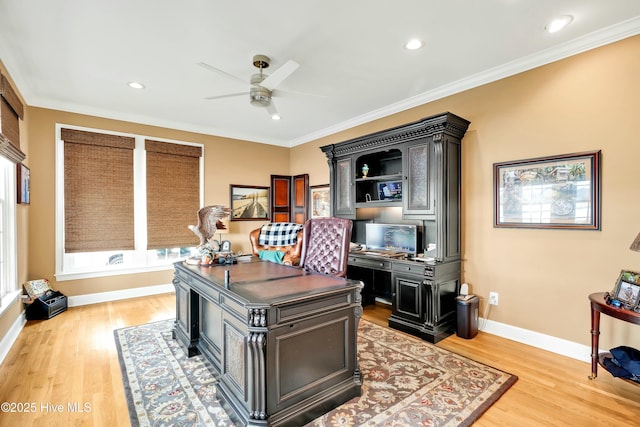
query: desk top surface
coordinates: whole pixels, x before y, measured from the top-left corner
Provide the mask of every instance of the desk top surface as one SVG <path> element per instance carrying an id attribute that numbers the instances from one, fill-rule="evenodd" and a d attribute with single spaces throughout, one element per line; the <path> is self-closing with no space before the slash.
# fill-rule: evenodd
<path id="1" fill-rule="evenodd" d="M 363 286 L 361 282 L 347 279 L 308 272 L 297 267 L 293 267 L 256 259 L 250 261 L 229 265 L 216 265 L 209 267 L 191 265 L 181 262 L 174 264 L 177 268 L 203 278 L 211 285 L 221 290 L 227 290 L 250 303 L 279 303 L 290 300 L 312 296 L 323 293 L 329 293 Z M 225 271 L 229 271 L 229 287 L 225 288 Z"/>

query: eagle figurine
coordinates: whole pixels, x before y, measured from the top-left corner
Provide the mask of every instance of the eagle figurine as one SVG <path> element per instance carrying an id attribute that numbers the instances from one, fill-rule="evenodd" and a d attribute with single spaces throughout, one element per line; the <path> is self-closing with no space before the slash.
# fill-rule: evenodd
<path id="1" fill-rule="evenodd" d="M 198 210 L 198 223 L 196 226 L 192 225 L 187 226 L 200 239 L 199 248 L 208 243 L 213 248 L 218 242 L 213 239 L 218 229 L 222 230 L 226 228 L 221 219 L 229 216 L 231 212 L 231 208 L 226 208 L 221 205 L 210 205 L 202 208 Z"/>

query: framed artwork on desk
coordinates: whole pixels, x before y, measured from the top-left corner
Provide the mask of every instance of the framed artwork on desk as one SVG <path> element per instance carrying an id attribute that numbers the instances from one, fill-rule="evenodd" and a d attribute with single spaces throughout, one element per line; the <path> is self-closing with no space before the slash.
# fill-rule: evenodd
<path id="1" fill-rule="evenodd" d="M 637 309 L 640 302 L 640 273 L 626 270 L 622 270 L 614 288 L 613 297 L 623 303 L 625 308 L 632 310 Z"/>

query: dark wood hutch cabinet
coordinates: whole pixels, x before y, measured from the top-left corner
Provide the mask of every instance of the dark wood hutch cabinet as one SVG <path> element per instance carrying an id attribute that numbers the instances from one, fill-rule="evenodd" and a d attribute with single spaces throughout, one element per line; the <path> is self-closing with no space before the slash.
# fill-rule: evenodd
<path id="1" fill-rule="evenodd" d="M 461 232 L 460 226 L 461 142 L 470 122 L 451 113 L 443 113 L 407 124 L 342 142 L 321 147 L 328 160 L 330 172 L 330 191 L 332 215 L 362 221 L 387 222 L 384 210 L 391 208 L 401 208 L 398 223 L 417 224 L 421 232 L 419 250 L 433 261 L 417 261 L 410 258 L 384 258 L 356 252 L 350 253 L 348 277 L 364 281 L 363 304 L 381 300 L 391 304 L 392 310 L 389 325 L 435 343 L 450 334 L 455 326 L 455 301 L 460 285 Z"/>

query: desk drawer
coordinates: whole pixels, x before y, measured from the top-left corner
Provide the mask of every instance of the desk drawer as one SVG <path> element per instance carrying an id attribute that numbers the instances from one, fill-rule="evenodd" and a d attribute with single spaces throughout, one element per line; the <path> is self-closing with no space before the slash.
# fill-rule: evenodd
<path id="1" fill-rule="evenodd" d="M 390 260 L 379 259 L 365 258 L 353 256 L 348 256 L 348 264 L 350 265 L 382 270 L 391 270 L 391 265 L 392 265 Z"/>
<path id="2" fill-rule="evenodd" d="M 415 275 L 430 277 L 434 277 L 434 268 L 431 266 L 417 263 L 413 264 L 401 263 L 393 263 L 393 271 L 400 273 L 407 273 Z"/>

